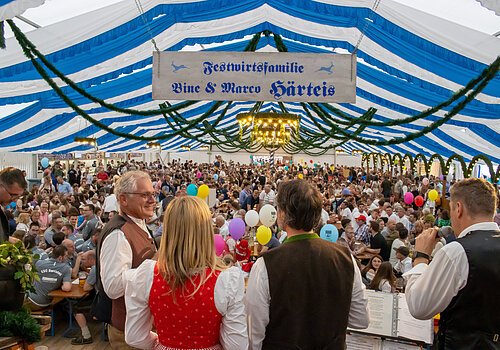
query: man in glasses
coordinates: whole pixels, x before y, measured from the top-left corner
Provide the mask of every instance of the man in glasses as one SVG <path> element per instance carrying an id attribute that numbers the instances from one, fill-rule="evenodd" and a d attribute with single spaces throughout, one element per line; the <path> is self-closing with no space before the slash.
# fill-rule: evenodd
<path id="1" fill-rule="evenodd" d="M 126 270 L 137 267 L 145 260 L 154 256 L 156 252 L 155 243 L 146 225 L 145 220 L 153 216 L 156 205 L 156 195 L 149 175 L 141 171 L 128 171 L 118 180 L 115 186 L 115 193 L 119 207 L 119 214 L 114 216 L 104 227 L 99 237 L 97 247 L 97 272 L 98 280 L 96 286 L 98 293 L 104 292 L 112 300 L 111 313 L 110 326 L 107 331 L 112 349 L 130 349 L 124 339 L 124 330 L 126 315 L 126 311 L 124 299 L 124 285 L 122 281 L 122 275 Z"/>
<path id="2" fill-rule="evenodd" d="M 3 210 L 4 207 L 22 196 L 27 187 L 27 183 L 21 170 L 13 167 L 8 167 L 0 171 L 0 243 L 9 240 L 9 234 L 8 221 Z"/>

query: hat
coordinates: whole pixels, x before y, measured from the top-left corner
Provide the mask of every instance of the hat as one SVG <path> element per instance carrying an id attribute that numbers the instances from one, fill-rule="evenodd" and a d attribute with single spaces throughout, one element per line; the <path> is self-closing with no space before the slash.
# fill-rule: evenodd
<path id="1" fill-rule="evenodd" d="M 408 256 L 410 252 L 409 253 L 409 249 L 405 246 L 401 246 L 397 248 L 393 248 L 396 252 L 401 254 L 406 257 Z"/>
<path id="2" fill-rule="evenodd" d="M 361 220 L 366 222 L 366 217 L 364 215 L 360 215 L 355 219 L 357 220 Z"/>
<path id="3" fill-rule="evenodd" d="M 351 191 L 347 188 L 346 188 L 342 190 L 341 195 L 351 195 Z"/>

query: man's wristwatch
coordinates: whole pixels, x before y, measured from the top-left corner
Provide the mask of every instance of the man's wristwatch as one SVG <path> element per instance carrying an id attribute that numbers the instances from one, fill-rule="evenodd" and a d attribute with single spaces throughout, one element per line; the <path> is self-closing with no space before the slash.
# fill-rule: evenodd
<path id="1" fill-rule="evenodd" d="M 417 251 L 414 257 L 414 259 L 420 258 L 424 258 L 428 260 L 429 262 L 430 260 L 430 256 L 428 254 L 421 252 Z"/>

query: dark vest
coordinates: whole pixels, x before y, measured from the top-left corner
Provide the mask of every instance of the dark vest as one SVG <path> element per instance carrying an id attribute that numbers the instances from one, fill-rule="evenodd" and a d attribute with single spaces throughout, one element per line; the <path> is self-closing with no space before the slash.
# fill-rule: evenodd
<path id="1" fill-rule="evenodd" d="M 270 298 L 269 323 L 266 328 L 266 336 L 263 343 L 263 350 L 282 350 L 291 349 L 314 350 L 330 350 L 345 349 L 345 340 L 352 293 L 354 274 L 352 259 L 346 248 L 339 245 L 316 238 L 293 241 L 284 244 L 278 248 L 268 251 L 263 255 L 269 279 Z"/>
<path id="2" fill-rule="evenodd" d="M 152 258 L 156 251 L 156 247 L 154 241 L 151 236 L 142 229 L 136 224 L 126 215 L 115 215 L 105 226 L 102 231 L 98 243 L 98 247 L 97 254 L 99 259 L 102 243 L 107 236 L 115 229 L 119 229 L 123 232 L 131 247 L 132 253 L 132 264 L 131 268 L 137 268 L 144 260 Z M 111 324 L 116 328 L 124 332 L 126 313 L 126 309 L 123 295 L 122 297 L 112 300 L 112 307 Z M 100 277 L 98 281 L 100 284 Z"/>
<path id="3" fill-rule="evenodd" d="M 3 210 L 4 209 L 0 207 L 0 243 L 3 243 L 4 241 L 8 241 L 9 237 L 9 225 L 8 220 Z"/>
<path id="4" fill-rule="evenodd" d="M 500 314 L 499 310 L 500 282 L 500 231 L 473 231 L 466 236 L 457 240 L 463 247 L 467 256 L 469 267 L 469 272 L 466 286 L 458 292 L 446 309 L 441 313 L 439 339 L 439 349 L 456 350 L 476 349 L 487 350 L 500 349 Z"/>

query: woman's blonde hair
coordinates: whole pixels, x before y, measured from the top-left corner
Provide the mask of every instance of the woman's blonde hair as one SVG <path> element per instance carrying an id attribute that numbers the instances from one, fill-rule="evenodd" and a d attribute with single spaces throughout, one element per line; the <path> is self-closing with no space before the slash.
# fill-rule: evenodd
<path id="1" fill-rule="evenodd" d="M 192 297 L 215 271 L 224 269 L 224 266 L 216 255 L 214 245 L 213 223 L 208 205 L 198 197 L 188 196 L 182 196 L 174 199 L 168 206 L 164 215 L 162 238 L 158 255 L 158 269 L 159 273 L 169 285 L 174 296 L 177 288 L 184 288 L 187 282 L 197 274 L 200 274 L 200 280 L 194 291 L 188 297 Z M 208 274 L 204 273 L 207 268 L 212 271 Z"/>
<path id="2" fill-rule="evenodd" d="M 23 213 L 25 212 L 21 213 L 20 213 L 17 219 L 17 223 L 19 223 L 28 224 L 30 220 L 30 214 L 28 213 Z"/>

